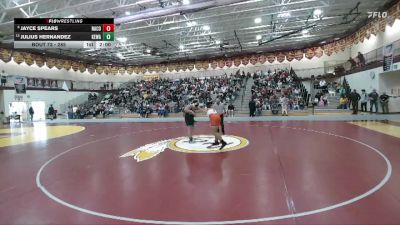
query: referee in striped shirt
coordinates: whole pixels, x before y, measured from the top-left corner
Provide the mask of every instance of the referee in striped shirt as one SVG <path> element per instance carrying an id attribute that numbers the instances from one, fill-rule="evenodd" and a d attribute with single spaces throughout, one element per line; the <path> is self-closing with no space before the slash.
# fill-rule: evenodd
<path id="1" fill-rule="evenodd" d="M 224 105 L 219 98 L 217 98 L 213 107 L 214 110 L 220 115 L 221 119 L 221 130 L 222 128 L 221 132 L 223 136 L 225 134 L 224 125 L 224 117 L 225 109 Z"/>

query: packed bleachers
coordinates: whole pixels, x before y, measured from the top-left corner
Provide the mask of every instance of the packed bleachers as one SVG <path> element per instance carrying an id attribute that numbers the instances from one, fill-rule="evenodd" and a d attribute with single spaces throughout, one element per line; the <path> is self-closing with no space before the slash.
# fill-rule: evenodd
<path id="1" fill-rule="evenodd" d="M 143 117 L 147 117 L 153 113 L 157 113 L 159 117 L 164 117 L 171 113 L 176 113 L 180 112 L 184 106 L 194 99 L 196 99 L 203 105 L 218 98 L 222 99 L 226 103 L 234 101 L 244 81 L 244 76 L 239 71 L 235 74 L 214 77 L 174 79 L 176 80 L 166 79 L 151 80 L 149 81 L 143 80 L 127 83 L 125 88 L 121 89 L 117 92 L 108 94 L 100 101 L 92 105 L 90 101 L 82 105 L 78 106 L 74 113 L 80 115 L 78 118 L 84 118 L 90 115 L 96 116 L 101 115 L 106 116 L 115 112 L 122 113 L 136 113 Z"/>
<path id="2" fill-rule="evenodd" d="M 273 71 L 267 71 L 266 73 L 262 73 L 255 74 L 254 79 L 254 84 L 252 88 L 252 98 L 255 102 L 256 108 L 255 115 L 261 115 L 262 111 L 266 110 L 270 110 L 274 113 L 277 113 L 282 107 L 282 105 L 287 104 L 289 110 L 301 110 L 305 109 L 306 105 L 305 98 L 307 96 L 307 92 L 303 85 L 296 75 L 293 70 L 285 69 Z"/>
<path id="3" fill-rule="evenodd" d="M 254 84 L 252 88 L 252 98 L 256 103 L 256 114 L 261 115 L 262 111 L 271 110 L 273 113 L 280 110 L 285 103 L 284 96 L 287 98 L 287 105 L 289 110 L 301 110 L 305 109 L 307 105 L 306 100 L 308 94 L 300 80 L 292 70 L 286 69 L 281 69 L 273 71 L 258 71 L 254 74 L 246 73 L 239 71 L 235 74 L 212 77 L 175 79 L 141 80 L 128 83 L 121 89 L 112 93 L 109 93 L 102 98 L 95 101 L 91 100 L 84 104 L 75 107 L 71 106 L 69 110 L 74 114 L 73 118 L 85 118 L 89 116 L 98 117 L 98 116 L 105 117 L 112 114 L 138 114 L 142 117 L 148 117 L 152 114 L 156 114 L 160 117 L 164 117 L 171 113 L 178 113 L 182 111 L 182 108 L 195 98 L 203 105 L 218 98 L 222 99 L 226 105 L 233 102 L 238 96 L 239 92 L 249 77 L 254 78 Z"/>

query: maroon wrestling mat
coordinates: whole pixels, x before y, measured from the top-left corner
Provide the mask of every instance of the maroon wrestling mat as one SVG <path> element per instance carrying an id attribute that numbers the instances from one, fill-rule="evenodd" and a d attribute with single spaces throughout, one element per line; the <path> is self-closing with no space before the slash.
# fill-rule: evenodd
<path id="1" fill-rule="evenodd" d="M 59 138 L 0 148 L 0 224 L 224 224 L 400 224 L 400 139 L 369 130 L 344 122 L 238 122 L 226 124 L 226 133 L 232 137 L 232 148 L 222 152 L 192 149 L 184 150 L 190 144 L 185 142 L 186 128 L 183 123 L 92 123 L 78 124 L 87 128 L 82 132 Z M 143 152 L 143 157 L 152 156 L 139 162 L 133 156 L 119 157 L 142 146 L 156 152 Z M 206 123 L 198 123 L 195 129 L 195 135 L 208 135 L 212 132 Z M 196 144 L 205 146 L 209 140 L 201 136 Z M 164 144 L 166 140 L 166 148 L 161 151 L 151 144 Z"/>

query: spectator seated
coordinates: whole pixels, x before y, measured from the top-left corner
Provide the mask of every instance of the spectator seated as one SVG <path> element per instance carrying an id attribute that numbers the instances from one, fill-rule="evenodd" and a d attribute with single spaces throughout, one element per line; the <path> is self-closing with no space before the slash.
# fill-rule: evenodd
<path id="1" fill-rule="evenodd" d="M 128 113 L 137 113 L 142 117 L 147 118 L 154 112 L 160 117 L 165 117 L 170 113 L 177 113 L 181 112 L 184 106 L 194 99 L 198 99 L 200 106 L 217 98 L 223 99 L 227 103 L 232 102 L 236 99 L 237 95 L 244 83 L 245 76 L 239 73 L 228 75 L 224 75 L 216 77 L 198 78 L 187 78 L 171 80 L 171 79 L 148 80 L 148 81 L 143 80 L 127 83 L 125 88 L 120 90 L 114 94 L 107 94 L 99 104 L 95 104 L 90 107 L 85 106 L 85 116 L 91 114 L 96 115 L 100 114 L 104 116 L 112 114 L 115 108 L 119 108 Z"/>
<path id="2" fill-rule="evenodd" d="M 263 73 L 255 78 L 254 82 L 254 86 L 252 88 L 252 97 L 256 103 L 256 115 L 261 115 L 262 110 L 271 110 L 274 114 L 274 112 L 278 113 L 282 106 L 279 100 L 281 96 L 286 95 L 288 99 L 288 108 L 291 110 L 303 110 L 305 107 L 304 99 L 302 98 L 304 90 L 301 90 L 301 82 L 295 75 L 290 73 L 289 70 L 278 70 L 274 72 L 268 71 L 268 73 L 263 75 Z"/>

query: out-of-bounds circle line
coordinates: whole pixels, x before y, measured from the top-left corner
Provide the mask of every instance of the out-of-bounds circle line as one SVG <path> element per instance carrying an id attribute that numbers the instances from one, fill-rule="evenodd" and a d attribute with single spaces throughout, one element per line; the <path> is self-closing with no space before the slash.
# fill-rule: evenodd
<path id="1" fill-rule="evenodd" d="M 88 142 L 78 146 L 69 149 L 51 158 L 41 166 L 36 175 L 36 185 L 45 195 L 54 201 L 69 208 L 91 215 L 109 219 L 131 222 L 153 224 L 164 224 L 187 225 L 209 225 L 213 224 L 217 225 L 234 224 L 242 224 L 263 222 L 288 219 L 306 216 L 324 212 L 348 205 L 361 200 L 371 195 L 379 190 L 387 183 L 391 176 L 392 172 L 392 166 L 388 158 L 381 152 L 377 149 L 365 143 L 351 138 L 340 135 L 327 132 L 295 127 L 283 126 L 261 125 L 251 125 L 249 126 L 280 128 L 306 131 L 314 133 L 323 134 L 348 140 L 362 145 L 377 153 L 386 162 L 387 168 L 386 174 L 382 180 L 375 186 L 371 189 L 364 193 L 348 200 L 329 206 L 313 210 L 290 214 L 277 216 L 249 219 L 222 221 L 171 221 L 153 220 L 134 218 L 114 215 L 98 212 L 88 209 L 82 208 L 76 205 L 67 202 L 57 197 L 48 191 L 45 186 L 42 185 L 41 180 L 41 175 L 43 171 L 50 163 L 69 152 L 73 151 L 87 145 L 111 139 L 119 136 L 135 134 L 167 129 L 182 128 L 180 127 L 171 127 L 147 130 L 133 132 L 116 135 Z"/>

